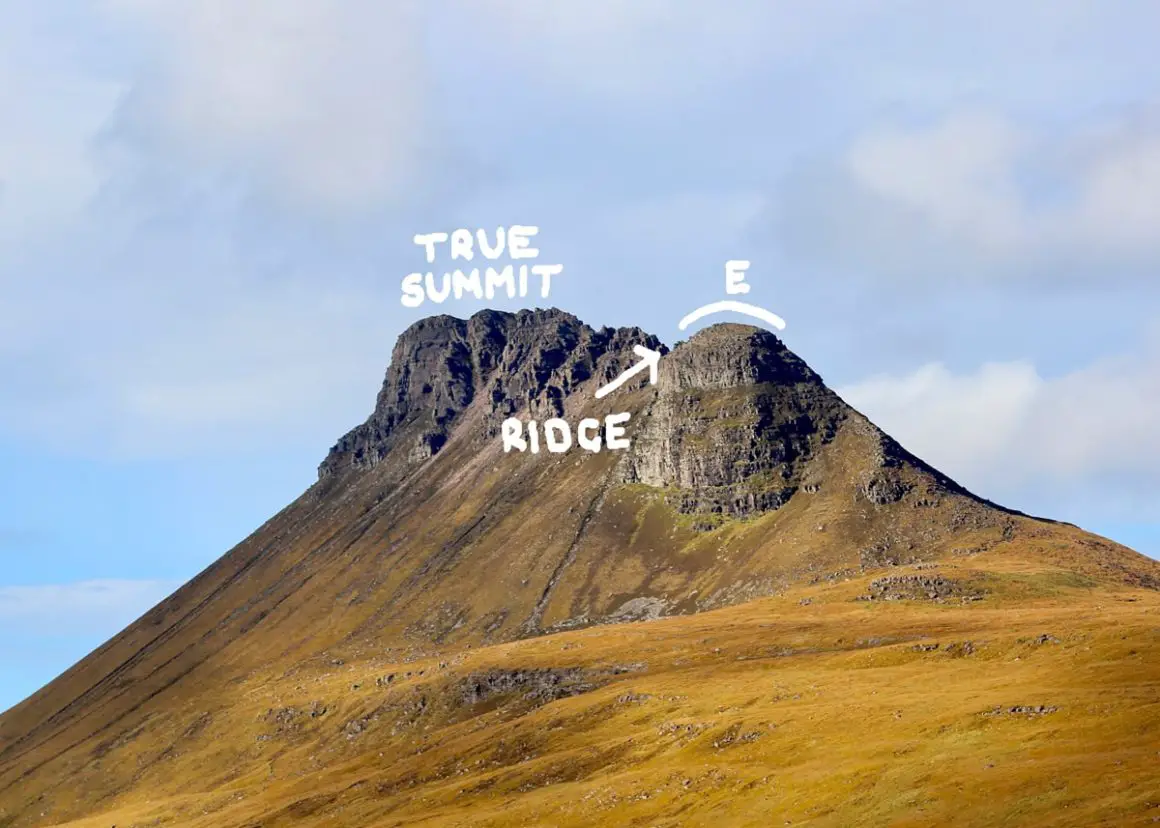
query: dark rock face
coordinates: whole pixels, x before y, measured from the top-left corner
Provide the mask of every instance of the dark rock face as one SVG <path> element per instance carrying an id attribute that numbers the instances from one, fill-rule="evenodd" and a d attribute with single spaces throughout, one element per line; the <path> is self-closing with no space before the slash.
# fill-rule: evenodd
<path id="1" fill-rule="evenodd" d="M 909 496 L 912 487 L 903 471 L 921 464 L 833 393 L 816 373 L 769 331 L 746 325 L 720 324 L 704 329 L 669 353 L 656 337 L 635 328 L 594 330 L 565 312 L 553 309 L 507 313 L 485 310 L 465 320 L 443 315 L 419 321 L 400 336 L 371 418 L 341 438 L 318 469 L 321 479 L 350 469 L 369 470 L 388 457 L 401 474 L 440 451 L 469 410 L 477 414 L 470 433 L 481 439 L 494 439 L 504 418 L 517 414 L 540 420 L 563 415 L 568 398 L 581 390 L 586 402 L 603 385 L 638 360 L 631 347 L 638 343 L 665 353 L 651 400 L 633 412 L 632 448 L 624 453 L 617 470 L 618 482 L 662 488 L 670 505 L 708 529 L 723 517 L 747 516 L 781 508 L 800 490 L 813 494 L 825 486 L 825 476 L 812 461 L 845 425 L 863 435 L 870 462 L 860 470 L 859 495 L 873 506 L 891 505 Z M 958 488 L 930 470 L 947 490 Z"/>
<path id="2" fill-rule="evenodd" d="M 789 386 L 800 384 L 821 385 L 821 378 L 771 332 L 747 325 L 731 324 L 718 324 L 705 329 L 674 351 L 672 358 L 662 361 L 659 380 L 662 387 L 671 391 L 725 389 L 766 384 Z"/>
<path id="3" fill-rule="evenodd" d="M 510 313 L 483 311 L 466 320 L 448 316 L 431 317 L 415 323 L 399 337 L 374 411 L 368 420 L 341 438 L 318 469 L 321 478 L 349 468 L 370 469 L 391 453 L 408 464 L 422 461 L 440 451 L 460 417 L 473 403 L 484 407 L 493 436 L 501 420 L 521 410 L 541 419 L 560 415 L 565 398 L 580 384 L 594 378 L 601 382 L 611 379 L 636 359 L 631 350 L 636 343 L 664 351 L 658 339 L 636 328 L 593 330 L 570 314 L 554 309 Z"/>
<path id="4" fill-rule="evenodd" d="M 1041 705 L 1018 705 L 1006 707 L 998 706 L 981 714 L 984 716 L 990 717 L 1003 716 L 1015 716 L 1038 717 L 1048 715 L 1058 711 L 1058 707 L 1053 705 Z"/>
<path id="5" fill-rule="evenodd" d="M 952 598 L 958 598 L 966 600 L 978 600 L 983 597 L 980 590 L 941 576 L 915 575 L 893 575 L 877 579 L 870 584 L 868 599 L 888 601 L 897 600 L 921 600 L 942 601 Z"/>
<path id="6" fill-rule="evenodd" d="M 457 688 L 461 704 L 475 705 L 497 696 L 517 694 L 525 700 L 540 704 L 593 690 L 598 685 L 585 680 L 586 672 L 578 668 L 557 668 L 507 670 L 495 669 L 471 675 L 462 680 Z"/>
<path id="7" fill-rule="evenodd" d="M 727 324 L 709 327 L 678 347 L 661 362 L 657 400 L 626 464 L 625 482 L 672 488 L 672 503 L 683 512 L 744 515 L 780 508 L 801 485 L 805 466 L 821 445 L 832 438 L 850 409 L 824 385 L 821 378 L 770 332 L 748 326 Z"/>

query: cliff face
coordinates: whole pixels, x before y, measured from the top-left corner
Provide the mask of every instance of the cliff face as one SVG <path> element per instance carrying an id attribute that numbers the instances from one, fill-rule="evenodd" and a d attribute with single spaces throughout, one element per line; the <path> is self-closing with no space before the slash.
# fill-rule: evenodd
<path id="1" fill-rule="evenodd" d="M 815 494 L 823 485 L 815 459 L 853 412 L 810 367 L 767 330 L 725 323 L 702 331 L 671 353 L 656 337 L 636 328 L 594 330 L 569 314 L 554 309 L 513 314 L 485 311 L 466 320 L 445 316 L 423 319 L 401 334 L 371 417 L 339 440 L 319 467 L 320 480 L 348 471 L 366 472 L 390 457 L 393 477 L 400 480 L 442 449 L 458 427 L 477 449 L 497 434 L 500 421 L 514 413 L 541 420 L 591 406 L 594 390 L 633 364 L 632 345 L 641 344 L 664 353 L 655 389 L 634 381 L 620 395 L 637 391 L 633 447 L 618 464 L 618 482 L 664 489 L 666 501 L 683 514 L 742 517 L 780 508 L 803 487 Z M 900 497 L 906 487 L 889 471 L 914 460 L 869 424 L 863 424 L 879 439 L 868 458 L 864 494 L 884 504 Z"/>
<path id="2" fill-rule="evenodd" d="M 805 481 L 810 464 L 824 445 L 831 441 L 851 410 L 823 384 L 822 379 L 771 333 L 744 325 L 719 325 L 699 333 L 662 361 L 657 393 L 626 470 L 625 481 L 678 490 L 669 499 L 683 512 L 741 516 L 774 509 L 786 503 L 802 485 L 817 487 L 818 481 Z"/>

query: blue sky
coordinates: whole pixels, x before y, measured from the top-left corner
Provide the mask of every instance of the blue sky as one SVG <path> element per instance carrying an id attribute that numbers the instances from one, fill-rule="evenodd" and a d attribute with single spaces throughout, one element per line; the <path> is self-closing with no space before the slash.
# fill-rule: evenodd
<path id="1" fill-rule="evenodd" d="M 400 279 L 423 263 L 413 233 L 515 224 L 538 224 L 541 260 L 565 264 L 549 300 L 595 325 L 639 324 L 674 343 L 677 320 L 695 306 L 722 298 L 724 260 L 751 259 L 749 299 L 786 318 L 785 340 L 843 394 L 911 449 L 982 494 L 1018 508 L 1068 520 L 1160 556 L 1160 65 L 1153 56 L 1160 9 L 1146 0 L 940 3 L 909 0 L 614 2 L 287 0 L 63 0 L 49 5 L 0 0 L 0 508 L 0 708 L 17 702 L 225 551 L 306 487 L 331 442 L 370 411 L 396 334 L 425 311 L 401 307 Z M 467 316 L 483 306 L 467 298 L 438 308 Z"/>

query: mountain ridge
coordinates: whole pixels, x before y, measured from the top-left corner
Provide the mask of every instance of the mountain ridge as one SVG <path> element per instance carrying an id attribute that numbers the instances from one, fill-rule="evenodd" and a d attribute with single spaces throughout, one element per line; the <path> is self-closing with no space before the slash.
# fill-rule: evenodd
<path id="1" fill-rule="evenodd" d="M 667 353 L 668 349 L 655 337 L 636 327 L 592 329 L 572 314 L 553 308 L 509 313 L 485 309 L 465 319 L 449 315 L 431 316 L 413 323 L 398 338 L 376 406 L 369 419 L 339 439 L 319 468 L 319 477 L 330 476 L 347 458 L 355 468 L 370 468 L 389 450 L 392 437 L 412 412 L 432 415 L 432 421 L 421 431 L 409 458 L 423 460 L 440 450 L 455 419 L 480 394 L 490 394 L 489 414 L 503 418 L 521 405 L 541 416 L 554 416 L 562 412 L 562 402 L 575 385 L 598 375 L 605 382 L 627 366 L 624 355 L 637 343 Z"/>
<path id="2" fill-rule="evenodd" d="M 592 329 L 570 314 L 554 310 L 423 319 L 399 337 L 372 415 L 336 442 L 306 492 L 222 558 L 64 675 L 0 718 L 0 805 L 17 815 L 11 825 L 37 825 L 32 803 L 48 799 L 61 816 L 88 813 L 96 802 L 129 800 L 145 789 L 173 791 L 196 757 L 214 756 L 214 774 L 195 783 L 213 791 L 234 779 L 224 768 L 251 768 L 255 747 L 230 739 L 234 691 L 261 676 L 284 676 L 286 694 L 298 695 L 294 677 L 344 664 L 453 662 L 468 653 L 585 628 L 699 614 L 820 585 L 840 590 L 865 578 L 887 577 L 873 594 L 910 595 L 916 584 L 942 601 L 972 601 L 997 589 L 990 574 L 975 582 L 887 573 L 944 565 L 1056 570 L 1107 588 L 1158 589 L 1160 566 L 1112 543 L 997 507 L 920 461 L 829 389 L 819 375 L 769 331 L 742 325 L 712 325 L 670 350 L 640 328 Z M 630 410 L 630 449 L 592 454 L 503 454 L 497 432 L 504 416 L 597 416 Z M 664 349 L 656 387 L 639 378 L 602 401 L 593 392 L 634 362 L 632 344 Z M 154 734 L 171 734 L 177 749 L 152 746 Z M 200 710 L 218 724 L 197 725 Z"/>

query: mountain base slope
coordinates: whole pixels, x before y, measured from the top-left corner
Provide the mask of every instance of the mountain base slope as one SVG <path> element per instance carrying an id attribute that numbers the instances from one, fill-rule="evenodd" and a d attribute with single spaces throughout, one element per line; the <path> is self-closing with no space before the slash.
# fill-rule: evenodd
<path id="1" fill-rule="evenodd" d="M 1145 824 L 1160 816 L 1154 782 L 1160 744 L 1160 592 L 1117 585 L 1050 564 L 1053 548 L 1091 536 L 1061 525 L 1039 538 L 1003 548 L 792 588 L 779 596 L 694 615 L 582 629 L 465 651 L 455 656 L 391 664 L 385 659 L 305 665 L 287 674 L 252 674 L 213 710 L 192 710 L 151 726 L 121 751 L 115 774 L 126 774 L 124 795 L 103 801 L 100 815 L 68 826 L 356 826 L 807 825 L 811 826 L 1041 824 L 1076 826 Z M 101 791 L 109 779 L 83 774 L 43 795 L 44 814 L 83 807 L 87 784 Z"/>

